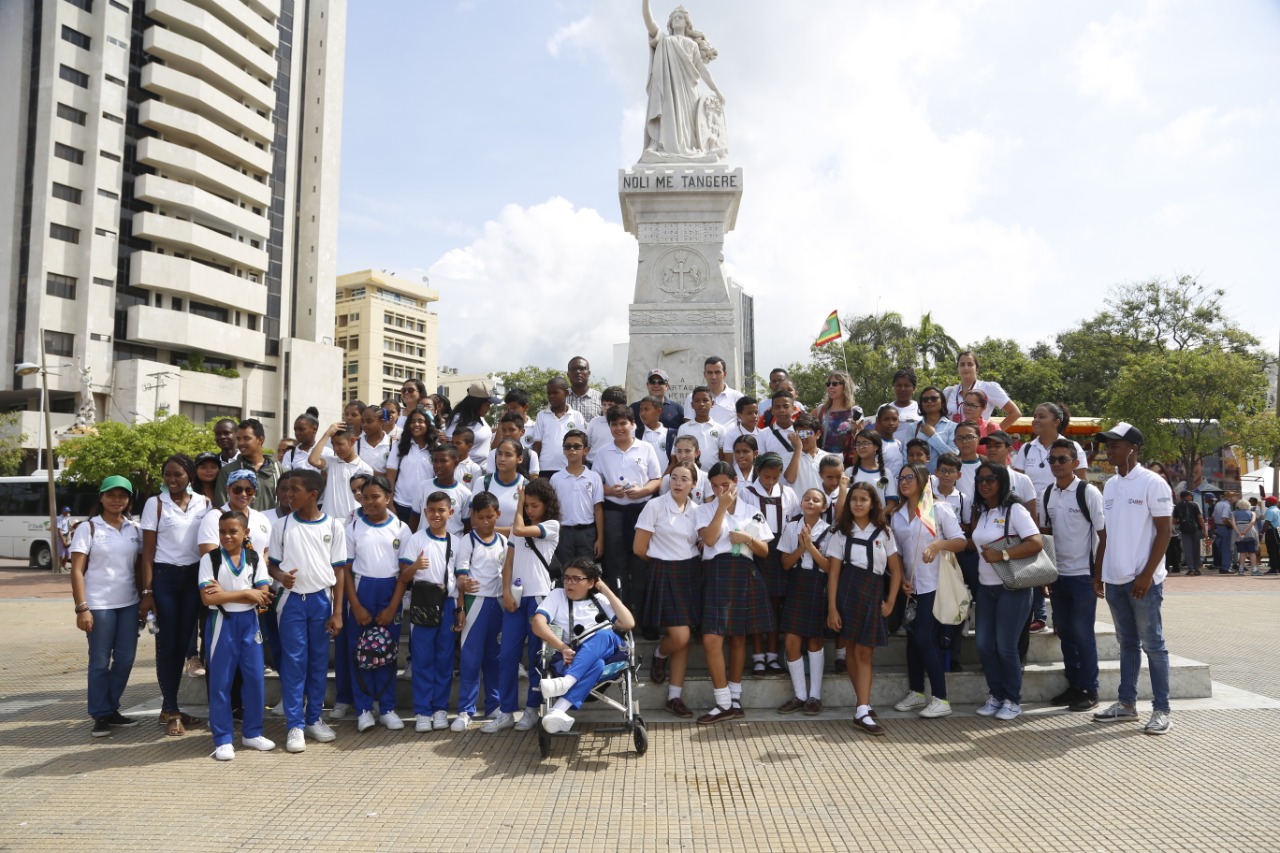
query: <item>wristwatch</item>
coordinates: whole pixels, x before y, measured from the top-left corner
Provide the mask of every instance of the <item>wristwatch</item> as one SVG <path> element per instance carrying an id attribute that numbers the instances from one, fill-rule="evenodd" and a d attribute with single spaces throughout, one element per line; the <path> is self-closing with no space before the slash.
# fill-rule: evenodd
<path id="1" fill-rule="evenodd" d="M 1002 550 L 1001 553 L 1002 561 L 1010 561 L 1010 556 L 1008 550 Z"/>

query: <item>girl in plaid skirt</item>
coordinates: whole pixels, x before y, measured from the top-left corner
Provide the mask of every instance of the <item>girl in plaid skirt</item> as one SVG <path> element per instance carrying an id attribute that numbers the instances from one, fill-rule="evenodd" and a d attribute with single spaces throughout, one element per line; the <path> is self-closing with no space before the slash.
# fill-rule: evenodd
<path id="1" fill-rule="evenodd" d="M 734 465 L 718 462 L 708 471 L 717 499 L 716 503 L 705 505 L 698 510 L 698 526 L 703 545 L 704 587 L 702 637 L 716 704 L 712 710 L 698 719 L 698 724 L 712 724 L 744 715 L 741 704 L 741 679 L 745 664 L 747 635 L 772 631 L 774 626 L 767 588 L 753 557 L 765 557 L 773 534 L 757 509 L 738 498 Z M 726 636 L 729 640 L 729 658 L 727 670 L 723 653 Z"/>
<path id="2" fill-rule="evenodd" d="M 870 483 L 856 483 L 848 489 L 845 510 L 826 546 L 828 573 L 828 626 L 840 632 L 840 641 L 851 648 L 849 674 L 856 696 L 855 727 L 868 734 L 883 735 L 884 731 L 875 718 L 870 704 L 873 648 L 888 644 L 886 620 L 897 597 L 902 578 L 902 566 L 892 533 L 881 525 L 882 511 L 878 490 Z M 884 581 L 886 571 L 889 576 L 887 596 Z"/>
<path id="3" fill-rule="evenodd" d="M 789 521 L 782 532 L 780 547 L 782 568 L 789 574 L 790 588 L 782 611 L 780 630 L 784 633 L 787 665 L 796 695 L 777 709 L 779 714 L 789 714 L 801 710 L 807 715 L 820 714 L 824 659 L 824 632 L 827 614 L 827 566 L 823 548 L 832 529 L 823 517 L 828 501 L 821 488 L 812 488 L 803 493 L 800 503 L 801 515 Z M 807 641 L 810 681 L 807 689 L 801 650 L 803 641 Z"/>
<path id="4" fill-rule="evenodd" d="M 765 580 L 775 621 L 779 620 L 789 584 L 783 569 L 778 544 L 786 520 L 799 513 L 799 502 L 792 488 L 783 481 L 783 458 L 777 453 L 770 452 L 759 455 L 755 461 L 756 481 L 744 486 L 740 493 L 741 500 L 756 507 L 767 523 L 773 536 L 767 556 L 756 561 Z M 783 669 L 778 658 L 778 638 L 776 632 L 752 636 L 753 654 L 752 675 L 783 674 Z"/>

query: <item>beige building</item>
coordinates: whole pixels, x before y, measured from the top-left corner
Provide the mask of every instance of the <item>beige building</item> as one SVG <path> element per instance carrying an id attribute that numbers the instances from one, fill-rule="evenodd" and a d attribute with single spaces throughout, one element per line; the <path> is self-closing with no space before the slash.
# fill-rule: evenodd
<path id="1" fill-rule="evenodd" d="M 439 294 L 425 284 L 406 280 L 384 271 L 365 270 L 339 276 L 337 280 L 335 342 L 343 353 L 342 379 L 344 400 L 360 400 L 369 404 L 377 404 L 388 398 L 397 398 L 405 378 L 422 379 L 429 393 L 435 392 L 438 354 L 438 316 L 429 310 L 430 303 L 439 301 Z"/>
<path id="2" fill-rule="evenodd" d="M 66 428 L 87 403 L 97 419 L 148 420 L 159 410 L 185 414 L 198 421 L 221 414 L 262 419 L 271 443 L 306 405 L 317 404 L 326 420 L 339 416 L 341 352 L 333 343 L 339 152 L 347 0 L 4 0 L 0 7 L 0 209 L 0 266 L 6 322 L 0 325 L 0 406 L 24 409 L 22 428 L 35 442 L 39 376 L 14 377 L 15 364 L 48 358 L 53 427 Z"/>

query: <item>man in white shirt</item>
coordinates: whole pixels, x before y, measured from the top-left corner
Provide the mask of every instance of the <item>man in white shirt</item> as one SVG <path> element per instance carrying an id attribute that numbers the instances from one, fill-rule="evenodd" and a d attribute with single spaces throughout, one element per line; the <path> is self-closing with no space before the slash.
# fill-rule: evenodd
<path id="1" fill-rule="evenodd" d="M 711 356 L 704 362 L 704 381 L 711 394 L 713 405 L 710 415 L 711 420 L 721 424 L 732 424 L 736 418 L 736 401 L 743 396 L 741 392 L 727 386 L 725 382 L 727 375 L 725 360 L 718 356 Z M 692 391 L 684 402 L 684 417 L 687 422 L 693 420 L 695 415 L 692 403 L 693 395 Z M 704 457 L 707 451 L 703 448 Z"/>
<path id="2" fill-rule="evenodd" d="M 1120 647 L 1121 672 L 1117 703 L 1094 715 L 1095 720 L 1105 722 L 1137 720 L 1137 683 L 1140 672 L 1139 648 L 1146 653 L 1153 696 L 1153 714 L 1143 730 L 1149 734 L 1165 734 L 1171 728 L 1169 698 L 1169 659 L 1162 632 L 1161 607 L 1166 570 L 1163 559 L 1171 536 L 1172 490 L 1166 481 L 1138 463 L 1138 451 L 1144 441 L 1140 430 L 1122 421 L 1109 430 L 1097 434 L 1096 440 L 1105 442 L 1108 460 L 1117 472 L 1104 487 L 1105 530 L 1099 532 L 1099 543 L 1093 566 L 1093 585 L 1096 596 L 1107 599 Z"/>

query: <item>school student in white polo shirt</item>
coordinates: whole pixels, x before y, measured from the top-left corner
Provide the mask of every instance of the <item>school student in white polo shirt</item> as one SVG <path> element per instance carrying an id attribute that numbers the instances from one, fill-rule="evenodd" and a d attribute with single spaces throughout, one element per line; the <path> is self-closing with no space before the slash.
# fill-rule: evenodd
<path id="1" fill-rule="evenodd" d="M 546 382 L 548 407 L 537 414 L 531 431 L 532 449 L 539 454 L 541 465 L 549 479 L 567 464 L 562 448 L 565 435 L 571 430 L 585 430 L 587 420 L 575 409 L 567 405 L 569 386 L 565 378 L 556 376 Z"/>
<path id="2" fill-rule="evenodd" d="M 337 422 L 327 429 L 322 440 L 311 451 L 308 461 L 312 468 L 326 475 L 326 483 L 322 503 L 326 513 L 342 521 L 349 519 L 358 506 L 350 484 L 351 478 L 359 474 L 372 476 L 373 472 L 369 465 L 357 454 L 355 446 L 357 434 L 346 422 Z M 325 441 L 332 445 L 332 455 L 324 457 L 321 445 Z"/>
<path id="3" fill-rule="evenodd" d="M 356 452 L 369 466 L 374 474 L 385 474 L 394 443 L 392 437 L 384 431 L 384 425 L 387 421 L 388 410 L 381 407 L 368 406 L 361 414 L 362 433 L 357 439 L 355 445 Z"/>
<path id="4" fill-rule="evenodd" d="M 322 512 L 317 506 L 324 480 L 317 471 L 301 471 L 288 482 L 294 513 L 270 531 L 269 561 L 271 576 L 285 588 L 275 609 L 280 630 L 283 658 L 279 667 L 282 697 L 287 723 L 286 751 L 303 752 L 306 747 L 304 734 L 321 743 L 336 739 L 334 731 L 320 718 L 326 687 L 330 638 L 341 632 L 344 589 L 338 574 L 345 571 L 347 556 L 343 522 Z"/>
<path id="5" fill-rule="evenodd" d="M 1153 712 L 1143 731 L 1154 735 L 1167 733 L 1171 727 L 1169 699 L 1169 661 L 1162 630 L 1161 611 L 1165 574 L 1164 556 L 1171 536 L 1172 490 L 1166 481 L 1138 463 L 1138 451 L 1144 441 L 1140 430 L 1122 421 L 1109 430 L 1097 434 L 1097 440 L 1105 442 L 1108 459 L 1117 473 L 1104 485 L 1103 500 L 1105 522 L 1094 561 L 1093 585 L 1096 596 L 1105 597 L 1112 614 L 1120 647 L 1121 668 L 1118 701 L 1093 716 L 1095 720 L 1107 722 L 1137 720 L 1137 686 L 1141 660 L 1138 649 L 1146 653 L 1153 696 Z"/>
<path id="6" fill-rule="evenodd" d="M 575 429 L 566 432 L 562 440 L 561 450 L 565 459 L 565 467 L 555 473 L 550 481 L 557 494 L 561 510 L 561 532 L 555 556 L 564 567 L 577 556 L 598 559 L 604 554 L 604 497 L 603 482 L 599 474 L 584 465 L 587 449 L 587 436 L 584 431 Z"/>
<path id="7" fill-rule="evenodd" d="M 1105 524 L 1102 496 L 1097 488 L 1076 477 L 1077 455 L 1074 441 L 1059 438 L 1052 443 L 1046 459 L 1056 479 L 1040 496 L 1045 533 L 1053 533 L 1059 576 L 1051 588 L 1055 627 L 1061 645 L 1068 688 L 1053 698 L 1050 703 L 1077 712 L 1090 711 L 1098 705 L 1098 658 L 1094 628 L 1097 601 L 1092 584 L 1092 564 L 1098 536 Z"/>
<path id="8" fill-rule="evenodd" d="M 717 452 L 725 429 L 723 425 L 712 417 L 713 399 L 709 390 L 704 386 L 699 386 L 692 392 L 690 406 L 693 412 L 693 419 L 684 423 L 678 430 L 678 437 L 688 435 L 693 437 L 698 441 L 700 454 L 699 463 L 703 470 L 709 472 L 710 468 L 718 461 Z"/>
<path id="9" fill-rule="evenodd" d="M 601 476 L 604 494 L 604 570 L 608 586 L 616 591 L 631 610 L 639 613 L 643 607 L 647 578 L 647 563 L 634 555 L 633 544 L 636 523 L 646 502 L 658 492 L 662 476 L 662 467 L 652 446 L 634 438 L 632 410 L 622 405 L 615 405 L 608 410 L 607 417 L 613 442 L 601 449 L 593 469 Z"/>

